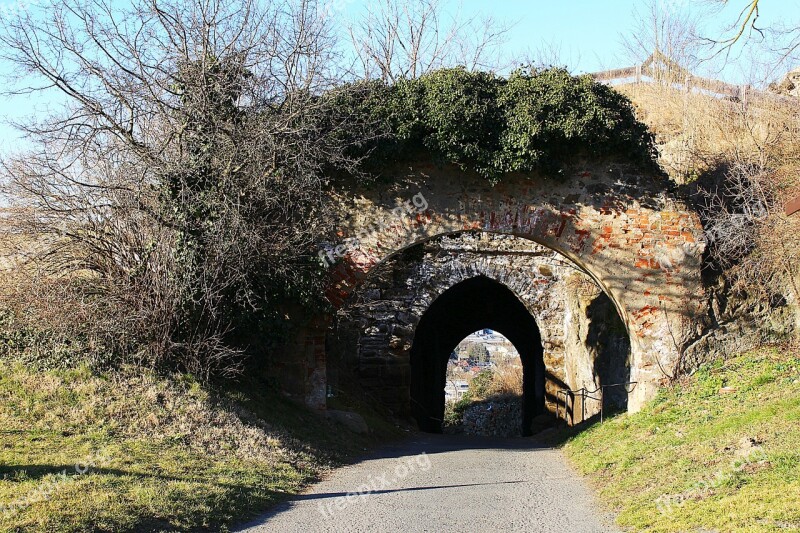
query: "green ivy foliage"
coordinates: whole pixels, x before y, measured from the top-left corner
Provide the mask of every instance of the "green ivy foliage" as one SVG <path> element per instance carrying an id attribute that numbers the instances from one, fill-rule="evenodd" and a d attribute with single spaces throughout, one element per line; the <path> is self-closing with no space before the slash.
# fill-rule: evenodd
<path id="1" fill-rule="evenodd" d="M 393 85 L 371 82 L 360 84 L 359 90 L 346 92 L 348 100 L 337 102 L 345 105 L 350 116 L 361 115 L 373 124 L 379 133 L 374 139 L 350 142 L 366 157 L 365 167 L 376 175 L 388 166 L 427 154 L 437 160 L 472 170 L 493 183 L 509 173 L 541 171 L 547 175 L 558 175 L 568 163 L 578 157 L 616 158 L 654 169 L 655 153 L 653 136 L 636 117 L 631 103 L 625 96 L 587 76 L 573 76 L 561 68 L 517 70 L 507 78 L 484 72 L 469 72 L 462 68 L 437 70 L 416 79 L 403 80 Z"/>

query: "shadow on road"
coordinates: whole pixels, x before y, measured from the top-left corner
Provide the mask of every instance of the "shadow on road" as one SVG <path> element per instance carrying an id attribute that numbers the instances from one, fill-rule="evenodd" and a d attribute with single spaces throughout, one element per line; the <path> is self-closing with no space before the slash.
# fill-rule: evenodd
<path id="1" fill-rule="evenodd" d="M 358 496 L 367 495 L 388 494 L 402 492 L 410 492 L 445 489 L 473 487 L 492 486 L 511 484 L 529 483 L 525 480 L 514 480 L 512 481 L 504 481 L 481 483 L 475 483 L 412 487 L 397 489 L 387 489 L 362 492 Z M 305 494 L 297 496 L 292 500 L 311 500 L 331 498 L 345 497 L 352 494 L 352 492 L 335 492 L 331 493 L 323 493 Z"/>
<path id="2" fill-rule="evenodd" d="M 413 433 L 406 439 L 382 447 L 362 457 L 354 463 L 375 459 L 396 458 L 420 453 L 433 454 L 462 450 L 533 450 L 559 447 L 580 433 L 600 423 L 600 415 L 596 415 L 581 423 L 570 427 L 553 427 L 529 437 L 513 437 L 509 438 L 491 437 L 485 437 L 461 434 L 443 434 Z"/>
<path id="3" fill-rule="evenodd" d="M 588 420 L 583 425 L 571 428 L 553 429 L 533 437 L 501 438 L 446 434 L 411 433 L 406 439 L 382 447 L 335 472 L 333 477 L 280 504 L 236 531 L 260 532 L 275 531 L 310 531 L 366 530 L 382 520 L 388 520 L 393 526 L 387 530 L 404 530 L 410 515 L 405 514 L 407 508 L 424 509 L 421 520 L 443 525 L 461 522 L 475 525 L 474 517 L 497 511 L 495 519 L 516 530 L 532 530 L 525 517 L 517 515 L 509 509 L 499 511 L 487 503 L 498 498 L 507 504 L 517 499 L 528 503 L 533 494 L 555 526 L 560 523 L 574 531 L 616 531 L 600 526 L 600 518 L 591 505 L 591 498 L 554 448 L 599 420 Z M 567 511 L 577 501 L 581 510 L 573 516 Z M 452 516 L 453 509 L 461 509 Z M 463 502 L 472 502 L 465 508 Z"/>

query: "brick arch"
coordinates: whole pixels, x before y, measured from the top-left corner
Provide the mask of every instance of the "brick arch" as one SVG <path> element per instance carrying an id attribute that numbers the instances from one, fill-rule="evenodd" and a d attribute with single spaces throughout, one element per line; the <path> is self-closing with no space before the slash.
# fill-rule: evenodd
<path id="1" fill-rule="evenodd" d="M 341 260 L 331 270 L 331 288 L 327 296 L 335 306 L 341 306 L 373 269 L 400 251 L 438 236 L 473 230 L 513 235 L 539 243 L 571 260 L 596 281 L 615 303 L 631 337 L 631 378 L 639 383 L 628 404 L 634 411 L 650 398 L 671 368 L 678 362 L 682 348 L 696 336 L 706 307 L 700 274 L 705 245 L 699 216 L 670 190 L 669 182 L 659 177 L 639 174 L 619 166 L 586 166 L 557 181 L 534 176 L 510 176 L 495 187 L 478 178 L 451 168 L 440 168 L 433 165 L 418 165 L 395 173 L 391 186 L 343 187 L 331 192 L 331 209 L 336 215 L 338 241 L 332 241 L 332 250 L 345 251 Z M 413 198 L 424 198 L 424 210 L 414 210 Z"/>

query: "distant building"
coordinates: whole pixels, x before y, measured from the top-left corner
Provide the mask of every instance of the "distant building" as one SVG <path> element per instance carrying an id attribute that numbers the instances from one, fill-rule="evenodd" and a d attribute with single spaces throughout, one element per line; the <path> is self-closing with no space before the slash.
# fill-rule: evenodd
<path id="1" fill-rule="evenodd" d="M 445 388 L 445 401 L 455 401 L 461 398 L 468 391 L 469 387 L 468 382 L 461 380 L 457 380 L 453 381 L 447 381 Z"/>

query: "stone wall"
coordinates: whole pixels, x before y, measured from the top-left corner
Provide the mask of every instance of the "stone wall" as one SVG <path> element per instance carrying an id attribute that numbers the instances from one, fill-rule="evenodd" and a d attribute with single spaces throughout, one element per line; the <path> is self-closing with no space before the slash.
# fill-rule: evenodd
<path id="1" fill-rule="evenodd" d="M 634 411 L 654 395 L 669 370 L 679 363 L 682 349 L 700 336 L 707 320 L 707 304 L 700 274 L 705 243 L 699 217 L 671 191 L 671 183 L 663 177 L 643 175 L 619 165 L 588 165 L 575 168 L 558 180 L 539 176 L 509 176 L 494 187 L 478 177 L 451 167 L 420 164 L 387 172 L 387 182 L 370 187 L 341 185 L 331 193 L 331 208 L 337 215 L 336 240 L 330 245 L 345 256 L 332 270 L 329 298 L 335 306 L 343 306 L 353 292 L 370 277 L 371 271 L 403 250 L 440 236 L 472 230 L 517 236 L 544 245 L 576 265 L 601 287 L 623 319 L 631 341 L 631 378 L 639 383 L 630 399 L 629 408 Z M 396 217 L 416 196 L 425 196 L 426 209 L 409 217 Z M 407 328 L 409 323 L 399 320 L 398 328 Z M 491 270 L 492 265 L 484 264 L 480 269 Z M 343 242 L 359 243 L 350 247 Z"/>
<path id="2" fill-rule="evenodd" d="M 601 383 L 628 379 L 630 347 L 625 327 L 613 304 L 591 277 L 553 250 L 526 239 L 482 232 L 474 232 L 436 239 L 409 249 L 372 270 L 369 277 L 340 309 L 328 345 L 330 377 L 336 376 L 337 366 L 355 370 L 362 386 L 373 398 L 401 416 L 409 415 L 409 355 L 416 326 L 433 300 L 453 286 L 474 276 L 485 276 L 507 286 L 533 315 L 540 329 L 547 372 L 546 405 L 549 410 L 556 412 L 557 391 L 566 388 L 595 390 Z M 600 410 L 598 402 L 586 402 L 586 417 Z M 625 404 L 627 397 L 611 396 L 616 404 Z"/>
<path id="3" fill-rule="evenodd" d="M 723 276 L 717 276 L 709 285 L 707 292 L 709 303 L 709 318 L 707 327 L 699 337 L 683 350 L 680 371 L 689 374 L 704 364 L 768 344 L 792 342 L 797 340 L 798 307 L 792 304 L 785 295 L 773 294 L 769 300 L 758 294 L 748 294 L 730 287 Z"/>
<path id="4" fill-rule="evenodd" d="M 276 338 L 264 338 L 259 331 L 252 331 L 249 336 L 242 339 L 243 343 L 249 346 L 247 367 L 247 372 L 277 380 L 281 392 L 296 401 L 316 410 L 326 410 L 326 397 L 327 387 L 326 342 L 329 332 L 330 318 L 323 316 L 310 317 L 300 308 L 283 310 L 290 319 L 291 327 Z"/>

